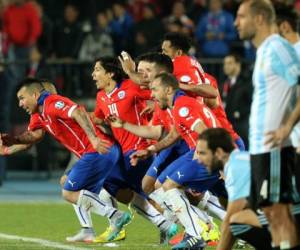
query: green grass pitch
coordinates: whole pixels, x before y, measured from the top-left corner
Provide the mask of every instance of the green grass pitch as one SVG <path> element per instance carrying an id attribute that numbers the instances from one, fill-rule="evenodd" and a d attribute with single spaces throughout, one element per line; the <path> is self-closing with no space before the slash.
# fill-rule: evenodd
<path id="1" fill-rule="evenodd" d="M 107 247 L 100 244 L 86 244 L 82 243 L 70 244 L 65 241 L 65 237 L 75 234 L 80 228 L 71 205 L 62 203 L 0 203 L 0 249 L 3 250 L 12 250 L 59 249 L 61 248 L 47 247 L 37 243 L 23 241 L 18 239 L 10 240 L 2 238 L 1 234 L 16 235 L 22 237 L 28 237 L 41 239 L 62 244 L 70 249 L 106 249 L 127 250 L 166 249 L 170 249 L 170 246 L 158 246 L 159 233 L 157 229 L 139 215 L 135 214 L 133 222 L 126 227 L 127 233 L 127 237 L 125 241 L 117 242 L 117 247 Z M 97 233 L 103 232 L 107 225 L 106 219 L 97 216 L 93 216 L 94 227 Z M 121 209 L 128 209 L 122 206 Z M 207 247 L 206 249 L 215 249 Z"/>

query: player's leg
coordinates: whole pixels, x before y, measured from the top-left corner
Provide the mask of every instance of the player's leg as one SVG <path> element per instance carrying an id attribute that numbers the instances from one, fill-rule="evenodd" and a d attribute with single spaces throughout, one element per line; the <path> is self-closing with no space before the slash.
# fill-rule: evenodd
<path id="1" fill-rule="evenodd" d="M 292 164 L 294 164 L 294 155 L 293 148 L 289 147 L 281 150 L 275 149 L 268 153 L 256 155 L 251 155 L 251 184 L 250 203 L 254 209 L 256 209 L 261 206 L 270 225 L 272 238 L 274 245 L 278 247 L 280 246 L 289 249 L 299 245 L 299 241 L 297 238 L 297 229 L 290 211 L 290 204 L 292 201 L 292 197 L 293 193 L 291 185 L 292 184 L 291 175 Z"/>
<path id="2" fill-rule="evenodd" d="M 256 214 L 250 209 L 246 209 L 234 214 L 230 218 L 230 226 L 232 234 L 237 238 L 241 239 L 247 242 L 253 246 L 257 249 L 262 250 L 266 249 L 267 250 L 272 250 L 272 241 L 270 233 L 267 227 L 262 227 L 260 223 Z"/>
<path id="3" fill-rule="evenodd" d="M 101 155 L 96 153 L 90 154 L 85 154 L 74 166 L 71 170 L 64 187 L 63 194 L 64 198 L 70 202 L 76 204 L 84 209 L 89 210 L 89 209 L 93 212 L 102 216 L 106 216 L 113 221 L 114 227 L 113 231 L 110 237 L 111 239 L 115 238 L 124 225 L 130 221 L 130 213 L 122 212 L 114 208 L 109 206 L 99 199 L 98 193 L 94 193 L 95 187 L 99 191 L 105 179 L 109 173 L 113 165 L 118 164 L 119 149 L 117 146 L 113 146 L 107 154 L 103 154 Z"/>

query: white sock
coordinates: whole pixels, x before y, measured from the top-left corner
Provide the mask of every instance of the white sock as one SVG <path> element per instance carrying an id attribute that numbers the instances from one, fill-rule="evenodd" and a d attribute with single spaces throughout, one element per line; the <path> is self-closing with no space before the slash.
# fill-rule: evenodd
<path id="1" fill-rule="evenodd" d="M 91 218 L 90 211 L 87 211 L 83 208 L 82 208 L 75 204 L 72 204 L 78 219 L 80 223 L 81 227 L 90 228 L 94 227 L 93 226 Z"/>
<path id="2" fill-rule="evenodd" d="M 177 189 L 172 189 L 165 192 L 165 199 L 167 203 L 171 208 L 172 210 L 176 215 L 183 226 L 184 226 L 186 233 L 192 236 L 200 238 L 200 235 L 202 231 L 202 229 L 199 224 L 197 220 L 198 220 L 197 214 L 191 209 L 191 206 L 185 194 Z"/>
<path id="3" fill-rule="evenodd" d="M 118 209 L 118 204 L 115 198 L 108 193 L 104 188 L 102 188 L 99 194 L 99 197 L 101 201 L 105 201 L 106 204 L 111 206 L 117 209 Z"/>
<path id="4" fill-rule="evenodd" d="M 149 193 L 149 197 L 153 200 L 163 208 L 165 206 L 164 201 L 164 197 L 165 193 L 163 188 L 161 187 L 155 190 L 150 194 Z"/>
<path id="5" fill-rule="evenodd" d="M 105 217 L 111 218 L 117 211 L 118 210 L 106 204 L 105 202 L 101 201 L 98 195 L 91 192 L 87 190 L 81 190 L 77 201 L 77 205 L 84 209 L 86 209 L 88 211 L 90 210 L 95 213 L 102 216 L 107 216 Z"/>
<path id="6" fill-rule="evenodd" d="M 161 230 L 163 231 L 167 231 L 173 222 L 168 221 L 149 201 L 140 195 L 136 193 L 135 193 L 134 197 L 131 203 L 132 207 L 134 208 L 136 212 L 146 219 L 153 223 L 155 225 Z"/>
<path id="7" fill-rule="evenodd" d="M 219 200 L 216 196 L 212 195 L 211 194 L 207 202 L 207 211 L 213 215 L 217 218 L 223 221 L 225 217 L 226 213 L 226 211 L 222 206 L 219 201 Z"/>
<path id="8" fill-rule="evenodd" d="M 108 193 L 104 188 L 102 188 L 99 194 L 99 197 L 101 201 L 105 202 L 106 205 L 114 208 L 118 209 L 118 204 L 115 198 Z M 110 218 L 109 220 L 109 224 L 112 225 L 112 222 Z"/>
<path id="9" fill-rule="evenodd" d="M 195 206 L 191 205 L 192 210 L 196 213 L 199 218 L 200 219 L 204 222 L 207 223 L 211 223 L 210 217 L 207 213 L 207 212 L 202 210 L 199 208 Z"/>

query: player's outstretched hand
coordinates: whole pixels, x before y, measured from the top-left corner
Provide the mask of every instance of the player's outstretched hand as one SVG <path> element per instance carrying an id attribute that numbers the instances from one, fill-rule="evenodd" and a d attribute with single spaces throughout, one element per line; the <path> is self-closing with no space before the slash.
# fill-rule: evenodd
<path id="1" fill-rule="evenodd" d="M 130 155 L 130 162 L 132 166 L 136 166 L 138 163 L 138 162 L 140 159 L 143 160 L 151 156 L 152 154 L 153 153 L 149 150 L 145 149 L 146 150 L 139 150 Z"/>
<path id="2" fill-rule="evenodd" d="M 271 131 L 266 134 L 266 138 L 265 145 L 270 145 L 270 147 L 276 147 L 281 145 L 285 139 L 289 136 L 290 132 L 290 129 L 286 126 L 281 126 L 281 127 L 274 131 Z"/>
<path id="3" fill-rule="evenodd" d="M 101 138 L 95 138 L 92 142 L 92 144 L 95 150 L 101 154 L 104 154 L 108 152 L 109 146 L 108 142 L 100 139 Z"/>
<path id="4" fill-rule="evenodd" d="M 124 121 L 122 120 L 118 117 L 114 115 L 109 115 L 107 119 L 109 123 L 110 123 L 112 127 L 118 128 L 122 128 L 124 124 Z"/>
<path id="5" fill-rule="evenodd" d="M 128 53 L 124 51 L 122 51 L 120 56 L 118 58 L 121 64 L 123 71 L 128 75 L 136 70 L 136 66 L 134 61 Z"/>
<path id="6" fill-rule="evenodd" d="M 4 133 L 0 134 L 1 145 L 5 146 L 9 147 L 7 146 L 13 146 L 11 145 L 17 144 L 17 143 L 14 137 L 11 136 L 7 134 L 2 134 Z"/>

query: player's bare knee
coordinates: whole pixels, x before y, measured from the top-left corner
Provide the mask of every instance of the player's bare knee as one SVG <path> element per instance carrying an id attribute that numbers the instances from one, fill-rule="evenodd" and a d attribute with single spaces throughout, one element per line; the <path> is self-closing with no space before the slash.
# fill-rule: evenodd
<path id="1" fill-rule="evenodd" d="M 157 179 L 154 185 L 155 190 L 161 188 L 162 187 L 162 183 L 158 180 Z"/>
<path id="2" fill-rule="evenodd" d="M 149 194 L 154 191 L 154 187 L 155 181 L 152 177 L 146 176 L 145 176 L 142 181 L 142 187 L 143 191 L 147 194 Z"/>
<path id="3" fill-rule="evenodd" d="M 165 192 L 166 191 L 171 190 L 171 189 L 178 188 L 179 186 L 177 183 L 169 179 L 167 179 L 163 184 L 162 186 Z"/>
<path id="4" fill-rule="evenodd" d="M 65 200 L 74 204 L 78 203 L 77 202 L 77 200 L 78 196 L 76 192 L 68 191 L 63 189 L 62 191 L 62 195 Z"/>
<path id="5" fill-rule="evenodd" d="M 62 177 L 61 175 L 60 181 L 59 181 L 62 188 L 64 187 L 65 182 L 67 178 L 67 175 L 63 175 Z"/>

